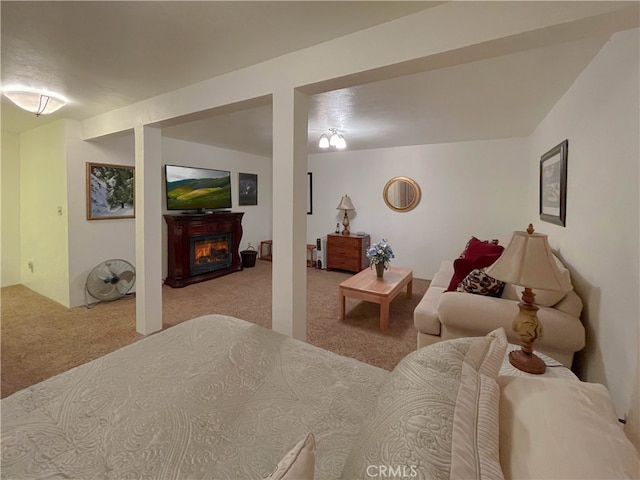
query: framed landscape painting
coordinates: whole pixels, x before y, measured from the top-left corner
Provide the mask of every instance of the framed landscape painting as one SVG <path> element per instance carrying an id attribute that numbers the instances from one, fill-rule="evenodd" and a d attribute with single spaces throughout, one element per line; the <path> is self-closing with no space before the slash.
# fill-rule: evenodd
<path id="1" fill-rule="evenodd" d="M 130 218 L 135 218 L 135 186 L 134 167 L 119 165 L 92 163 L 86 163 L 86 208 L 87 220 L 96 220 Z"/>
<path id="2" fill-rule="evenodd" d="M 541 156 L 540 165 L 540 177 L 539 210 L 541 220 L 556 224 L 562 226 L 566 226 L 566 205 L 567 183 L 567 170 L 568 140 L 565 140 Z"/>

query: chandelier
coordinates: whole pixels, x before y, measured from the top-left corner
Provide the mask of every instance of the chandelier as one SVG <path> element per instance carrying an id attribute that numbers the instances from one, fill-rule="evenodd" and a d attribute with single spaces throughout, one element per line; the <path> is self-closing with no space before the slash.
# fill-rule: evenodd
<path id="1" fill-rule="evenodd" d="M 343 136 L 338 131 L 338 129 L 334 128 L 329 128 L 329 134 L 324 133 L 320 136 L 319 143 L 319 147 L 325 149 L 330 147 L 334 147 L 337 149 L 342 149 L 346 148 L 346 142 Z"/>

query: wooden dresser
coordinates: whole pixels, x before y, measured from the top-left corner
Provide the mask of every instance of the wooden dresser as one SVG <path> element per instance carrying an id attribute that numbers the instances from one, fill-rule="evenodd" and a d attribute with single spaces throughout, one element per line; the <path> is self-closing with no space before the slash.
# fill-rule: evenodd
<path id="1" fill-rule="evenodd" d="M 359 236 L 355 235 L 327 234 L 327 253 L 326 266 L 327 270 L 337 269 L 349 271 L 357 273 L 369 266 L 369 260 L 366 256 L 366 251 L 370 244 L 370 235 Z"/>

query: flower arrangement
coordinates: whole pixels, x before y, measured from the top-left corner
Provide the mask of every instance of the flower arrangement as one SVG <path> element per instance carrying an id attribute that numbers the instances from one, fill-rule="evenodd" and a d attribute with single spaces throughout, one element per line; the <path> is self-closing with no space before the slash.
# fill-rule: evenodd
<path id="1" fill-rule="evenodd" d="M 366 252 L 366 256 L 369 258 L 371 266 L 381 264 L 383 264 L 384 268 L 388 269 L 390 265 L 390 259 L 395 257 L 392 248 L 388 243 L 387 239 L 382 239 L 381 242 L 376 243 L 369 247 Z"/>

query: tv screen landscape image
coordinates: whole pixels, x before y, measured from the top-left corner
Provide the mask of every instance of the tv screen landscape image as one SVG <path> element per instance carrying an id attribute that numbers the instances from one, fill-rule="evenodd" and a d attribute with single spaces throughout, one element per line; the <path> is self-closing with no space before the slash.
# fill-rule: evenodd
<path id="1" fill-rule="evenodd" d="M 167 165 L 165 166 L 167 210 L 213 210 L 231 208 L 231 184 L 229 171 L 212 169 Z"/>

